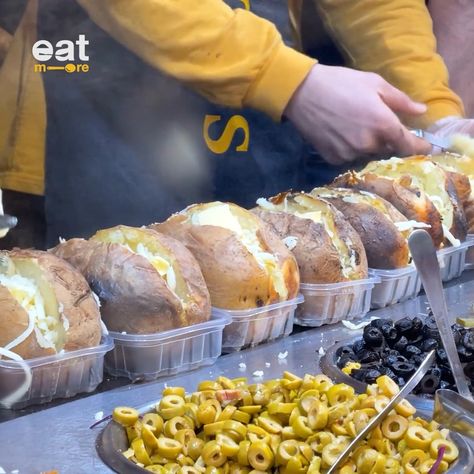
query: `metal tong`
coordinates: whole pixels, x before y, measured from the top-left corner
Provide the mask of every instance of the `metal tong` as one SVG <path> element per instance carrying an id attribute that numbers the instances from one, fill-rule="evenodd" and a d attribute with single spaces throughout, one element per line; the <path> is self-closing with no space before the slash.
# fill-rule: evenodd
<path id="1" fill-rule="evenodd" d="M 364 441 L 368 434 L 379 425 L 394 408 L 399 403 L 408 395 L 409 395 L 422 379 L 435 360 L 435 352 L 433 349 L 426 357 L 414 374 L 396 396 L 394 396 L 383 410 L 379 414 L 372 418 L 366 426 L 343 451 L 335 462 L 328 471 L 327 474 L 334 474 L 336 471 L 355 448 L 363 441 Z"/>

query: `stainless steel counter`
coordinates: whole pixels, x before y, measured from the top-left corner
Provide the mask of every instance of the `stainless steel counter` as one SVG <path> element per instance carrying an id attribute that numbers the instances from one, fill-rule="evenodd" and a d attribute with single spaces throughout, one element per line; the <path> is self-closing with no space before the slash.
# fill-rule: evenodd
<path id="1" fill-rule="evenodd" d="M 0 423 L 0 466 L 7 474 L 17 470 L 18 474 L 38 474 L 43 471 L 56 469 L 60 474 L 103 473 L 111 472 L 100 460 L 95 449 L 95 440 L 102 427 L 89 428 L 100 414 L 109 415 L 115 406 L 124 405 L 138 407 L 149 404 L 157 400 L 165 384 L 182 386 L 191 391 L 201 380 L 214 378 L 221 374 L 230 377 L 244 376 L 259 381 L 252 375 L 256 371 L 264 371 L 263 378 L 275 378 L 280 376 L 283 370 L 288 370 L 300 375 L 319 372 L 319 350 L 347 337 L 352 337 L 355 333 L 338 324 L 301 332 L 281 340 L 237 353 L 221 357 L 214 366 L 145 384 L 129 385 L 76 400 Z M 446 292 L 451 318 L 470 313 L 474 295 L 474 272 L 465 272 L 461 278 L 448 284 Z M 424 295 L 405 303 L 371 312 L 368 316 L 399 318 L 425 312 L 426 302 Z M 287 353 L 287 357 L 281 358 L 277 355 Z"/>

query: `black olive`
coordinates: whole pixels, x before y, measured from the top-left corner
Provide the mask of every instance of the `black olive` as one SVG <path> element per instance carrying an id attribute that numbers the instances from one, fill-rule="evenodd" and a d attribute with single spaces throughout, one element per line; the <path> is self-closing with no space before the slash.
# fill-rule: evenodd
<path id="1" fill-rule="evenodd" d="M 386 375 L 396 382 L 397 382 L 397 376 L 390 368 L 386 368 L 385 371 L 385 375 Z"/>
<path id="2" fill-rule="evenodd" d="M 474 362 L 469 362 L 471 363 L 466 364 L 464 368 L 464 372 L 467 378 L 468 377 L 472 382 L 474 379 Z"/>
<path id="3" fill-rule="evenodd" d="M 408 344 L 408 341 L 406 337 L 404 336 L 403 336 L 394 344 L 393 348 L 398 351 L 401 352 L 403 352 Z"/>
<path id="4" fill-rule="evenodd" d="M 438 367 L 433 367 L 429 369 L 427 373 L 431 373 L 441 378 L 442 376 L 442 372 L 440 368 Z"/>
<path id="5" fill-rule="evenodd" d="M 453 336 L 455 343 L 456 346 L 462 343 L 462 339 L 463 335 L 461 332 L 457 331 L 453 331 Z"/>
<path id="6" fill-rule="evenodd" d="M 446 381 L 452 384 L 454 383 L 454 379 L 451 368 L 448 364 L 442 364 L 438 366 L 441 371 L 441 374 L 442 380 Z"/>
<path id="7" fill-rule="evenodd" d="M 384 339 L 381 330 L 375 327 L 369 326 L 364 327 L 363 338 L 367 346 L 372 347 L 378 347 L 382 346 Z"/>
<path id="8" fill-rule="evenodd" d="M 423 333 L 426 339 L 427 338 L 433 338 L 439 340 L 440 336 L 438 328 L 435 320 L 434 317 L 430 317 L 425 320 L 425 322 L 423 328 Z"/>
<path id="9" fill-rule="evenodd" d="M 413 323 L 411 319 L 407 317 L 405 317 L 395 322 L 395 327 L 400 335 L 403 336 L 408 336 L 412 330 L 413 328 Z"/>
<path id="10" fill-rule="evenodd" d="M 365 381 L 365 375 L 367 371 L 367 369 L 363 368 L 359 369 L 353 369 L 351 372 L 350 376 L 357 380 L 362 382 Z"/>
<path id="11" fill-rule="evenodd" d="M 410 339 L 415 339 L 422 335 L 423 323 L 423 322 L 420 318 L 416 316 L 411 320 L 412 322 L 412 327 L 408 335 Z"/>
<path id="12" fill-rule="evenodd" d="M 410 358 L 415 355 L 419 355 L 423 353 L 422 352 L 419 348 L 414 345 L 410 345 L 412 344 L 406 346 L 403 352 L 403 355 L 409 359 Z"/>
<path id="13" fill-rule="evenodd" d="M 463 326 L 457 323 L 454 323 L 451 327 L 453 331 L 457 331 L 463 333 L 466 331 L 466 328 Z"/>
<path id="14" fill-rule="evenodd" d="M 395 343 L 399 338 L 400 337 L 397 330 L 391 325 L 385 325 L 381 327 L 382 334 L 389 345 L 391 345 Z"/>
<path id="15" fill-rule="evenodd" d="M 409 338 L 409 344 L 414 345 L 419 345 L 423 340 L 425 335 L 421 334 L 414 338 Z"/>
<path id="16" fill-rule="evenodd" d="M 359 339 L 361 340 L 358 340 L 352 344 L 352 348 L 354 352 L 355 353 L 357 354 L 359 352 L 367 348 L 363 339 Z"/>
<path id="17" fill-rule="evenodd" d="M 423 361 L 424 360 L 424 356 L 421 354 L 419 355 L 414 355 L 408 360 L 416 366 L 414 367 L 419 367 Z"/>
<path id="18" fill-rule="evenodd" d="M 462 343 L 465 348 L 471 351 L 474 351 L 474 331 L 470 330 L 471 331 L 466 331 L 466 332 L 462 338 Z"/>
<path id="19" fill-rule="evenodd" d="M 401 355 L 400 354 L 399 351 L 398 351 L 394 349 L 389 349 L 388 351 L 387 349 L 386 355 L 388 356 L 393 355 L 397 357 Z"/>
<path id="20" fill-rule="evenodd" d="M 474 351 L 472 351 L 463 346 L 458 346 L 457 351 L 461 362 L 470 362 L 474 361 Z"/>
<path id="21" fill-rule="evenodd" d="M 419 384 L 421 393 L 427 393 L 432 394 L 436 391 L 439 386 L 440 382 L 440 377 L 438 373 L 433 373 L 432 371 L 428 371 L 422 379 Z"/>
<path id="22" fill-rule="evenodd" d="M 352 356 L 355 355 L 353 350 L 352 347 L 348 346 L 341 346 L 336 350 L 336 354 L 335 354 L 337 358 L 341 357 L 343 355 L 348 355 Z"/>
<path id="23" fill-rule="evenodd" d="M 444 363 L 448 363 L 448 361 L 446 353 L 444 349 L 444 348 L 439 347 L 436 351 L 436 353 L 437 361 L 442 364 Z"/>
<path id="24" fill-rule="evenodd" d="M 383 375 L 387 375 L 387 372 L 388 368 L 386 366 L 379 364 L 374 367 L 374 368 L 380 372 L 382 376 Z"/>
<path id="25" fill-rule="evenodd" d="M 369 371 L 368 369 L 365 375 L 365 382 L 369 384 L 371 384 L 375 383 L 377 378 L 381 376 L 380 372 L 378 370 L 374 369 L 370 369 Z"/>
<path id="26" fill-rule="evenodd" d="M 443 380 L 441 380 L 439 385 L 439 389 L 449 389 L 453 390 L 454 388 L 454 387 L 450 382 Z"/>
<path id="27" fill-rule="evenodd" d="M 392 370 L 399 376 L 401 376 L 407 379 L 415 372 L 415 368 L 414 365 L 409 362 L 397 362 L 392 366 Z"/>
<path id="28" fill-rule="evenodd" d="M 345 367 L 349 362 L 353 362 L 354 360 L 354 358 L 347 354 L 345 354 L 339 358 L 337 362 L 337 365 L 339 369 L 341 369 Z"/>
<path id="29" fill-rule="evenodd" d="M 360 362 L 363 363 L 378 362 L 380 358 L 379 357 L 377 353 L 369 350 L 363 350 L 357 354 L 357 356 Z"/>
<path id="30" fill-rule="evenodd" d="M 375 319 L 370 322 L 369 326 L 379 329 L 390 320 L 384 319 Z"/>
<path id="31" fill-rule="evenodd" d="M 406 384 L 406 382 L 405 378 L 401 377 L 397 377 L 396 381 L 398 386 L 401 388 L 402 387 Z"/>
<path id="32" fill-rule="evenodd" d="M 397 356 L 393 355 L 389 355 L 383 358 L 383 360 L 384 365 L 390 367 L 395 363 L 398 361 Z"/>
<path id="33" fill-rule="evenodd" d="M 437 340 L 432 338 L 429 338 L 424 340 L 421 346 L 422 351 L 425 352 L 429 352 L 432 350 L 437 349 L 439 345 Z"/>

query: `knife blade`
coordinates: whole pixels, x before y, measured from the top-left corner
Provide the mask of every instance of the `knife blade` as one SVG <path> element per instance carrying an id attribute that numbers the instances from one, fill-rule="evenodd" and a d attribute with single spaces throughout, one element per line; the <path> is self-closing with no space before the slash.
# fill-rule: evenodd
<path id="1" fill-rule="evenodd" d="M 428 142 L 432 145 L 436 147 L 440 148 L 444 151 L 448 151 L 455 152 L 452 146 L 451 139 L 450 137 L 440 137 L 426 131 L 422 129 L 412 129 L 411 132 L 416 136 L 423 139 Z"/>
<path id="2" fill-rule="evenodd" d="M 338 458 L 328 471 L 327 474 L 335 474 L 337 469 L 357 446 L 363 441 L 364 441 L 368 434 L 381 423 L 395 406 L 403 399 L 412 392 L 424 376 L 435 360 L 436 353 L 433 349 L 425 358 L 413 375 L 403 387 L 398 394 L 393 397 L 383 410 L 370 420 L 370 421 L 364 428 L 342 452 Z"/>

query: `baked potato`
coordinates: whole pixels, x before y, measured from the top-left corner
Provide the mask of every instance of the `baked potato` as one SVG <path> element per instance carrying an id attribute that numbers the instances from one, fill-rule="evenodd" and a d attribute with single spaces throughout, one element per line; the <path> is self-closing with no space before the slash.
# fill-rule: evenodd
<path id="1" fill-rule="evenodd" d="M 171 236 L 183 242 L 198 260 L 210 292 L 212 305 L 216 307 L 234 310 L 240 310 L 259 307 L 287 300 L 296 297 L 299 289 L 299 274 L 295 258 L 269 226 L 252 213 L 234 204 L 217 201 L 203 204 L 195 204 L 172 216 L 162 224 L 154 224 L 150 227 Z"/>
<path id="2" fill-rule="evenodd" d="M 438 155 L 433 155 L 430 159 L 444 169 L 450 174 L 463 206 L 466 217 L 469 235 L 474 233 L 474 157 L 459 155 L 451 153 L 446 153 Z"/>
<path id="3" fill-rule="evenodd" d="M 466 218 L 455 187 L 452 178 L 441 168 L 424 156 L 414 156 L 404 159 L 396 158 L 371 162 L 361 171 L 357 173 L 352 172 L 337 178 L 332 185 L 339 187 L 350 187 L 375 193 L 389 201 L 403 214 L 410 219 L 430 225 L 429 231 L 435 244 L 439 247 L 443 244 L 457 245 L 459 241 L 465 239 L 467 232 Z"/>
<path id="4" fill-rule="evenodd" d="M 167 236 L 150 229 L 119 225 L 108 229 L 100 230 L 88 240 L 80 239 L 72 239 L 63 243 L 52 249 L 53 253 L 69 262 L 83 274 L 102 303 L 102 317 L 109 330 L 137 334 L 148 334 L 182 327 L 206 321 L 210 318 L 210 297 L 197 261 L 181 243 Z"/>
<path id="5" fill-rule="evenodd" d="M 333 283 L 358 279 L 367 278 L 368 272 L 366 255 L 360 237 L 354 229 L 337 209 L 326 201 L 303 193 L 294 193 L 286 192 L 269 199 L 260 199 L 256 202 L 259 206 L 252 211 L 270 225 L 289 247 L 295 256 L 298 263 L 302 283 Z"/>
<path id="6" fill-rule="evenodd" d="M 0 345 L 26 359 L 51 355 L 64 351 L 70 351 L 99 345 L 101 337 L 100 312 L 98 303 L 82 275 L 66 262 L 51 254 L 43 251 L 14 249 L 0 254 L 0 304 L 1 310 L 0 319 L 2 327 L 0 334 Z"/>
<path id="7" fill-rule="evenodd" d="M 329 202 L 340 211 L 360 236 L 366 252 L 369 267 L 381 269 L 394 269 L 408 266 L 410 257 L 407 238 L 414 223 L 410 221 L 391 204 L 380 196 L 367 192 L 341 188 L 321 187 L 312 190 L 310 194 Z"/>

